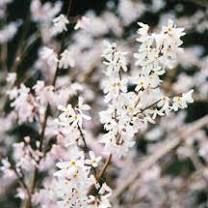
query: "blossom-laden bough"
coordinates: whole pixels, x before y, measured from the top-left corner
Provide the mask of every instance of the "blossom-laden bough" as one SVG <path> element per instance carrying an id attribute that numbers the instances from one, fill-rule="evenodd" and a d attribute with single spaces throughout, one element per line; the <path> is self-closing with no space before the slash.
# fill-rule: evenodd
<path id="1" fill-rule="evenodd" d="M 135 39 L 136 51 L 132 50 L 124 45 L 108 40 L 98 42 L 98 37 L 111 31 L 120 38 L 122 31 L 121 24 L 126 27 L 136 20 L 145 10 L 143 3 L 138 4 L 129 0 L 120 1 L 118 11 L 121 18 L 121 23 L 110 13 L 105 14 L 102 18 L 95 17 L 92 13 L 81 17 L 70 17 L 71 0 L 66 14 L 60 13 L 62 5 L 59 1 L 52 3 L 42 3 L 38 0 L 32 0 L 30 9 L 32 21 L 38 26 L 38 32 L 31 37 L 27 44 L 18 48 L 13 65 L 9 71 L 4 67 L 7 75 L 2 108 L 5 112 L 0 121 L 4 129 L 0 131 L 3 137 L 19 128 L 31 128 L 34 134 L 23 133 L 23 138 L 4 142 L 5 150 L 1 152 L 2 156 L 1 168 L 2 180 L 10 178 L 11 184 L 18 181 L 16 197 L 21 198 L 23 208 L 41 207 L 46 208 L 95 208 L 128 207 L 135 203 L 136 199 L 154 196 L 148 184 L 155 181 L 162 173 L 156 163 L 174 149 L 180 146 L 177 153 L 190 158 L 195 167 L 203 172 L 203 164 L 191 153 L 190 143 L 184 139 L 207 125 L 207 117 L 202 118 L 189 125 L 184 125 L 175 134 L 174 126 L 179 127 L 183 122 L 184 116 L 174 117 L 174 112 L 187 108 L 193 101 L 194 88 L 198 88 L 202 95 L 206 86 L 204 80 L 196 84 L 188 82 L 185 91 L 179 83 L 180 79 L 188 79 L 185 75 L 179 78 L 173 87 L 171 82 L 166 85 L 166 74 L 175 73 L 177 63 L 188 65 L 188 61 L 183 63 L 182 59 L 187 55 L 183 50 L 181 37 L 185 36 L 184 27 L 177 27 L 173 20 L 169 19 L 166 25 L 161 27 L 160 31 L 151 31 L 150 25 L 138 22 L 139 27 Z M 145 136 L 154 144 L 163 133 L 173 135 L 158 148 L 152 148 L 147 158 L 143 155 L 138 167 L 130 175 L 130 171 L 134 164 L 134 152 L 139 135 L 145 134 L 149 127 L 151 129 Z M 32 67 L 32 73 L 22 81 L 18 72 L 26 52 L 39 37 L 42 43 L 37 54 L 38 58 Z M 24 22 L 20 21 L 15 21 L 0 29 L 0 43 L 5 44 L 11 41 Z M 66 35 L 72 25 L 76 32 L 73 38 L 73 42 L 65 41 Z M 0 4 L 0 17 L 5 15 L 6 7 L 13 0 L 7 0 Z M 41 80 L 36 80 L 33 84 L 27 83 L 37 72 L 41 74 Z M 200 156 L 205 157 L 207 152 L 206 148 L 199 147 Z M 147 7 L 154 12 L 165 5 L 154 3 L 159 8 Z M 123 7 L 136 11 L 129 15 Z M 172 119 L 173 124 L 164 124 L 165 119 Z M 105 24 L 109 16 L 112 24 Z M 98 84 L 103 92 L 96 92 Z M 197 57 L 191 64 L 199 63 Z M 169 185 L 167 180 L 161 186 Z M 136 193 L 134 197 L 129 196 L 132 192 Z M 1 63 L 6 61 L 2 55 Z M 137 189 L 144 185 L 144 190 Z M 159 127 L 155 124 L 161 120 Z M 199 140 L 203 137 L 199 132 Z M 103 63 L 98 65 L 100 58 Z M 128 190 L 129 194 L 123 195 Z M 5 51 L 3 46 L 1 51 Z"/>

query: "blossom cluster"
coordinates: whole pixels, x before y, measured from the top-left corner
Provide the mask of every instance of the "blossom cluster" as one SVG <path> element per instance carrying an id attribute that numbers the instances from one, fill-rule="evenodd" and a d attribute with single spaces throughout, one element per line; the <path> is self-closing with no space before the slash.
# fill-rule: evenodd
<path id="1" fill-rule="evenodd" d="M 159 77 L 164 74 L 166 69 L 172 68 L 176 61 L 178 53 L 181 52 L 181 47 L 182 42 L 180 38 L 184 35 L 183 28 L 176 28 L 172 20 L 168 20 L 168 25 L 163 27 L 160 33 L 148 34 L 149 25 L 138 23 L 141 27 L 138 31 L 139 38 L 137 40 L 140 44 L 138 51 L 135 55 L 136 60 L 135 64 L 136 68 L 133 74 L 129 76 L 123 73 L 128 71 L 126 52 L 121 52 L 115 43 L 111 44 L 109 42 L 103 54 L 104 62 L 107 68 L 105 72 L 107 78 L 106 79 L 103 84 L 105 99 L 108 105 L 108 109 L 100 113 L 101 121 L 107 131 L 101 142 L 105 144 L 105 150 L 120 156 L 125 156 L 129 149 L 135 143 L 133 139 L 135 134 L 148 123 L 153 123 L 157 116 L 163 116 L 168 114 L 172 110 L 176 111 L 187 107 L 187 104 L 193 102 L 192 94 L 193 90 L 182 94 L 182 96 L 176 96 L 172 98 L 165 96 L 161 89 L 162 81 Z M 132 90 L 128 90 L 129 86 L 132 86 Z"/>

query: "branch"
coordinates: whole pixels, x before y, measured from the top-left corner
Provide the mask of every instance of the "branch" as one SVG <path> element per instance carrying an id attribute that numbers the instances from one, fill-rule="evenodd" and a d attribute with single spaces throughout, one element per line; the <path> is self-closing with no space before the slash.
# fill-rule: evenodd
<path id="1" fill-rule="evenodd" d="M 102 183 L 102 178 L 104 175 L 107 169 L 107 168 L 111 162 L 112 156 L 112 155 L 111 153 L 108 157 L 108 159 L 106 160 L 104 165 L 102 169 L 98 175 L 97 177 L 96 175 L 96 179 L 98 183 Z M 94 195 L 98 194 L 99 191 L 97 189 L 95 185 L 94 186 L 93 184 L 89 190 L 88 195 Z"/>
<path id="2" fill-rule="evenodd" d="M 21 173 L 21 175 L 16 168 L 16 166 L 12 163 L 14 162 L 9 161 L 9 162 L 11 166 L 11 168 L 14 172 L 18 180 L 18 181 L 24 190 L 26 191 L 28 199 L 27 197 L 27 200 L 25 202 L 25 208 L 30 208 L 31 206 L 31 193 L 29 189 L 29 188 L 25 182 L 24 177 L 24 173 L 23 175 L 22 169 L 20 169 Z"/>
<path id="3" fill-rule="evenodd" d="M 77 124 L 78 129 L 80 133 L 81 138 L 84 144 L 84 145 L 83 149 L 85 153 L 88 153 L 89 152 L 89 148 L 86 141 L 85 137 L 81 128 L 79 124 Z"/>
<path id="4" fill-rule="evenodd" d="M 105 173 L 107 168 L 111 162 L 112 156 L 112 154 L 110 154 L 103 167 L 97 178 L 98 183 L 99 182 L 101 178 L 102 178 Z"/>
<path id="5" fill-rule="evenodd" d="M 197 130 L 207 125 L 208 125 L 208 115 L 184 127 L 181 127 L 177 133 L 173 135 L 166 141 L 151 155 L 145 160 L 142 162 L 140 164 L 134 171 L 132 175 L 128 178 L 126 180 L 122 185 L 115 190 L 112 199 L 116 199 L 118 197 L 129 188 L 138 176 L 144 171 L 149 168 L 156 163 L 156 162 L 167 154 L 183 142 L 184 139 L 192 134 Z"/>

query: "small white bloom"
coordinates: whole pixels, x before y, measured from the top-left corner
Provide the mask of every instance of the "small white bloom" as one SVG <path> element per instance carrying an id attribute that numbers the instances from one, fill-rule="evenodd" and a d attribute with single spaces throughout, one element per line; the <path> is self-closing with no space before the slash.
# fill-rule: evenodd
<path id="1" fill-rule="evenodd" d="M 62 112 L 59 116 L 58 119 L 59 117 L 59 124 L 63 126 L 72 126 L 72 127 L 76 126 L 79 122 L 81 118 L 79 114 L 78 115 L 69 103 L 66 107 L 62 106 L 58 106 L 59 110 L 63 111 Z"/>
<path id="2" fill-rule="evenodd" d="M 7 158 L 5 159 L 3 159 L 1 160 L 2 166 L 0 166 L 0 171 L 4 173 L 2 174 L 6 177 L 10 177 L 9 178 L 11 177 L 12 179 L 15 175 L 14 171 L 11 169 L 11 165 Z"/>
<path id="3" fill-rule="evenodd" d="M 105 183 L 103 183 L 99 191 L 99 195 L 100 194 L 108 198 L 109 197 L 111 196 L 112 192 L 111 188 Z"/>
<path id="4" fill-rule="evenodd" d="M 67 26 L 69 23 L 69 22 L 66 16 L 62 14 L 59 15 L 59 16 L 54 19 L 53 20 L 53 25 L 52 30 L 53 34 L 58 34 L 64 32 L 62 31 L 67 31 Z"/>
<path id="5" fill-rule="evenodd" d="M 78 107 L 76 109 L 80 114 L 82 118 L 86 119 L 87 120 L 91 120 L 91 118 L 88 114 L 87 116 L 84 111 L 89 111 L 91 109 L 89 105 L 85 104 L 84 105 L 84 101 L 83 97 L 79 97 L 78 100 Z"/>
<path id="6" fill-rule="evenodd" d="M 187 108 L 188 104 L 189 103 L 193 103 L 193 99 L 192 96 L 193 90 L 188 91 L 190 92 L 184 93 L 183 93 L 181 97 L 177 96 L 173 98 L 173 101 L 172 108 L 175 112 L 176 111 L 179 109 L 182 109 Z"/>
<path id="7" fill-rule="evenodd" d="M 116 43 L 112 43 L 112 44 L 106 41 L 104 42 L 105 48 L 105 49 L 102 56 L 104 58 L 104 62 L 103 63 L 107 66 L 106 75 L 110 76 L 113 74 L 111 73 L 116 73 L 120 71 L 121 69 L 126 72 L 127 70 L 127 65 L 126 52 L 122 52 L 117 49 L 117 47 Z"/>
<path id="8" fill-rule="evenodd" d="M 69 126 L 76 127 L 78 125 L 82 126 L 83 120 L 84 119 L 89 120 L 92 118 L 84 113 L 84 111 L 86 111 L 90 109 L 90 107 L 86 104 L 83 103 L 83 98 L 81 97 L 79 97 L 78 101 L 78 105 L 75 109 L 69 104 L 65 107 L 61 106 L 57 107 L 63 112 L 59 115 L 59 117 L 58 121 L 60 125 L 65 126 Z"/>
<path id="9" fill-rule="evenodd" d="M 90 19 L 88 17 L 84 16 L 82 16 L 77 22 L 74 28 L 76 30 L 81 29 L 85 29 L 83 30 L 87 29 L 90 23 Z"/>
<path id="10" fill-rule="evenodd" d="M 12 85 L 12 83 L 13 85 L 16 80 L 17 74 L 15 73 L 9 73 L 7 76 L 6 81 L 10 84 Z"/>
<path id="11" fill-rule="evenodd" d="M 56 67 L 58 62 L 58 57 L 54 50 L 50 48 L 46 47 L 43 47 L 40 52 L 41 59 L 46 62 L 47 65 L 49 66 Z"/>
<path id="12" fill-rule="evenodd" d="M 94 152 L 90 151 L 89 154 L 90 159 L 88 159 L 84 162 L 88 165 L 90 165 L 95 168 L 98 167 L 99 162 L 101 161 L 101 157 L 96 157 Z"/>
<path id="13" fill-rule="evenodd" d="M 194 91 L 193 89 L 187 92 L 188 93 L 183 93 L 182 98 L 184 102 L 189 103 L 193 103 L 193 99 L 192 95 Z"/>
<path id="14" fill-rule="evenodd" d="M 69 67 L 73 67 L 75 66 L 75 62 L 74 58 L 73 58 L 71 53 L 70 51 L 66 49 L 65 51 L 64 49 L 64 53 L 63 51 L 60 56 L 61 56 L 61 59 L 59 61 L 59 68 L 62 68 L 67 69 Z"/>
<path id="15" fill-rule="evenodd" d="M 12 22 L 7 25 L 0 30 L 0 44 L 9 42 L 9 41 L 13 39 L 13 38 L 17 32 L 18 31 L 18 27 L 21 25 L 20 22 L 16 21 L 18 22 Z"/>
<path id="16" fill-rule="evenodd" d="M 150 85 L 150 81 L 148 76 L 139 76 L 136 81 L 137 86 L 136 86 L 135 90 L 138 91 L 142 89 L 142 90 L 147 89 Z"/>
<path id="17" fill-rule="evenodd" d="M 140 27 L 137 32 L 140 36 L 141 37 L 137 39 L 138 42 L 142 42 L 148 38 L 149 25 L 148 27 L 148 25 L 141 22 L 138 22 L 138 24 Z"/>
<path id="18" fill-rule="evenodd" d="M 108 102 L 113 99 L 117 98 L 118 96 L 121 92 L 126 92 L 127 90 L 127 80 L 125 79 L 120 80 L 119 77 L 110 77 L 109 79 L 104 82 L 104 93 L 107 94 L 105 98 L 106 102 Z"/>

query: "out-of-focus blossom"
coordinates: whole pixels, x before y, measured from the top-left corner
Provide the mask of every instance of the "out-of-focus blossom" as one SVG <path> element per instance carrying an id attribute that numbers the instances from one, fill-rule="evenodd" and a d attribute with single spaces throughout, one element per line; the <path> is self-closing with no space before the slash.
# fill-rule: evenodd
<path id="1" fill-rule="evenodd" d="M 21 22 L 17 21 L 18 22 L 14 22 L 10 23 L 4 27 L 4 28 L 0 30 L 0 42 L 1 44 L 6 43 L 13 39 L 13 38 L 17 32 L 18 30 L 18 28 L 21 24 Z"/>
<path id="2" fill-rule="evenodd" d="M 69 23 L 69 21 L 65 15 L 61 14 L 59 16 L 53 19 L 53 23 L 52 32 L 53 34 L 57 34 L 61 33 L 65 31 L 67 31 L 67 26 Z"/>
<path id="3" fill-rule="evenodd" d="M 100 162 L 102 158 L 100 157 L 96 157 L 94 152 L 90 151 L 89 153 L 90 159 L 86 159 L 85 163 L 88 165 L 89 165 L 95 168 L 99 165 L 99 161 Z"/>
<path id="4" fill-rule="evenodd" d="M 47 2 L 43 4 L 42 4 L 40 0 L 33 0 L 31 4 L 30 10 L 31 10 L 33 20 L 38 22 L 41 23 L 46 23 L 51 22 L 54 17 L 60 12 L 62 5 L 61 1 L 56 1 L 53 5 L 51 2 Z"/>
<path id="5" fill-rule="evenodd" d="M 193 90 L 188 91 L 190 92 L 184 93 L 183 93 L 181 97 L 178 96 L 173 98 L 173 105 L 172 107 L 174 111 L 177 111 L 178 109 L 182 109 L 186 108 L 189 103 L 193 103 L 193 99 L 192 96 Z"/>
<path id="6" fill-rule="evenodd" d="M 118 9 L 119 15 L 120 15 L 125 26 L 131 24 L 133 22 L 143 14 L 145 10 L 145 8 L 144 4 L 140 1 L 136 2 L 137 1 L 127 0 L 120 0 L 119 3 Z M 130 11 L 132 12 L 129 12 Z"/>
<path id="7" fill-rule="evenodd" d="M 75 30 L 82 29 L 84 30 L 87 29 L 87 28 L 90 24 L 90 19 L 88 17 L 84 16 L 82 16 L 77 22 L 74 28 Z"/>
<path id="8" fill-rule="evenodd" d="M 17 74 L 15 73 L 10 73 L 7 75 L 7 79 L 6 79 L 9 84 L 12 85 L 13 85 L 16 80 Z"/>
<path id="9" fill-rule="evenodd" d="M 75 65 L 75 61 L 71 52 L 67 49 L 63 51 L 60 55 L 61 57 L 59 61 L 59 68 L 62 68 L 67 69 L 69 67 L 74 67 Z"/>

